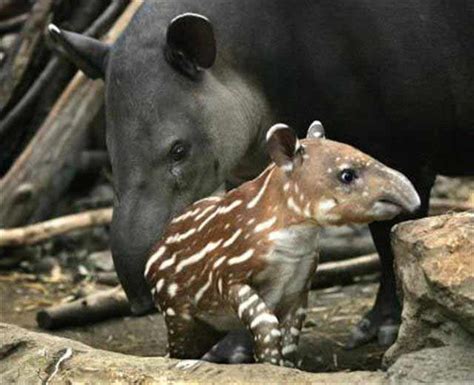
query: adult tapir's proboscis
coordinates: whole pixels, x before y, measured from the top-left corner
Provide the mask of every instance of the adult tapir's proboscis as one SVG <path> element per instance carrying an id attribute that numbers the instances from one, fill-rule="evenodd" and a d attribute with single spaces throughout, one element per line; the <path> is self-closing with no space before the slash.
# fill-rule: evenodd
<path id="1" fill-rule="evenodd" d="M 112 228 L 111 246 L 118 275 L 136 314 L 143 314 L 154 307 L 143 274 L 146 254 L 168 220 L 193 201 L 211 193 L 223 183 L 235 184 L 255 176 L 268 162 L 264 149 L 265 130 L 275 122 L 284 121 L 300 129 L 299 136 L 313 119 L 323 120 L 329 138 L 351 144 L 407 175 L 423 200 L 418 216 L 426 215 L 430 191 L 436 174 L 457 175 L 474 175 L 474 6 L 469 2 L 447 2 L 439 0 L 418 0 L 407 2 L 382 2 L 374 0 L 317 1 L 253 0 L 227 1 L 150 0 L 145 2 L 119 40 L 111 47 L 91 39 L 50 27 L 51 35 L 74 62 L 89 76 L 106 78 L 107 143 L 112 163 L 116 196 Z M 400 305 L 396 295 L 389 236 L 390 229 L 396 221 L 376 223 L 370 227 L 382 262 L 381 284 L 374 307 L 355 329 L 349 345 L 354 346 L 378 336 L 381 343 L 392 343 L 400 318 Z"/>

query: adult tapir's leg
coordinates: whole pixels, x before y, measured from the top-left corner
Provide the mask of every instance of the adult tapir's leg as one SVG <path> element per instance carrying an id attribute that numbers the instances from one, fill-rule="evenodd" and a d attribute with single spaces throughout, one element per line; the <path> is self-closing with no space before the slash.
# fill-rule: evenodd
<path id="1" fill-rule="evenodd" d="M 370 229 L 381 263 L 381 274 L 380 283 L 375 302 L 373 307 L 354 328 L 350 337 L 346 345 L 347 348 L 353 348 L 377 338 L 380 345 L 387 346 L 392 345 L 397 337 L 399 327 L 401 320 L 401 304 L 397 294 L 396 283 L 393 263 L 394 259 L 390 241 L 390 232 L 393 226 L 398 223 L 405 220 L 421 218 L 427 215 L 429 206 L 429 195 L 434 182 L 435 174 L 428 172 L 420 178 L 411 178 L 419 194 L 421 201 L 420 209 L 409 217 L 398 217 L 394 220 L 382 222 L 376 222 L 370 225 Z"/>

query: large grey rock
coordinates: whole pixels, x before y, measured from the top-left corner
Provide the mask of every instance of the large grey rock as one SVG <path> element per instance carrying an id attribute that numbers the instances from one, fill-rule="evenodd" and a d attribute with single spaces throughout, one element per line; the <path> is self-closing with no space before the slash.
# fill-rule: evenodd
<path id="1" fill-rule="evenodd" d="M 392 364 L 400 355 L 427 347 L 454 346 L 464 346 L 468 349 L 474 349 L 474 213 L 463 213 L 459 214 L 446 215 L 408 222 L 396 226 L 392 235 L 392 241 L 395 257 L 395 268 L 403 301 L 402 323 L 396 343 L 387 351 L 384 361 L 386 365 Z"/>
<path id="2" fill-rule="evenodd" d="M 435 384 L 439 383 L 452 384 L 465 383 L 474 384 L 474 350 L 461 347 L 450 346 L 446 347 L 424 349 L 420 351 L 411 353 L 401 356 L 393 366 L 389 368 L 387 373 L 392 384 L 409 383 L 418 383 Z"/>
<path id="3" fill-rule="evenodd" d="M 298 370 L 260 364 L 238 365 L 221 365 L 205 363 L 186 369 L 186 362 L 159 357 L 137 357 L 95 349 L 81 343 L 67 339 L 29 331 L 12 325 L 0 324 L 0 384 L 35 384 L 43 382 L 54 372 L 56 365 L 65 354 L 67 348 L 72 349 L 72 356 L 61 363 L 49 384 L 171 384 L 188 382 L 205 384 L 214 383 L 219 384 L 223 383 L 242 384 L 254 383 L 269 384 L 314 384 L 388 384 L 384 373 L 376 372 L 307 373 Z"/>

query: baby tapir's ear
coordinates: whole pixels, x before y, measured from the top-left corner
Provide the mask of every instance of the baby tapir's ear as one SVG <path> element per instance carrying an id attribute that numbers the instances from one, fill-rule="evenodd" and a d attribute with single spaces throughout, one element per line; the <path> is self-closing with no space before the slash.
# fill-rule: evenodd
<path id="1" fill-rule="evenodd" d="M 271 158 L 275 163 L 278 166 L 287 172 L 291 172 L 294 168 L 301 158 L 301 146 L 295 133 L 289 126 L 280 123 L 271 127 L 267 133 L 266 139 L 268 152 Z"/>
<path id="2" fill-rule="evenodd" d="M 325 133 L 324 128 L 321 122 L 317 120 L 312 123 L 311 124 L 309 128 L 306 137 L 309 139 L 325 138 Z"/>

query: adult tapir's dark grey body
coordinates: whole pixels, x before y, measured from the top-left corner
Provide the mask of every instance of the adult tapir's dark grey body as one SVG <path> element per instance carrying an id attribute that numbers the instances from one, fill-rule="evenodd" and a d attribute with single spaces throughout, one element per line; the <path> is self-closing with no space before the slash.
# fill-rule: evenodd
<path id="1" fill-rule="evenodd" d="M 408 1 L 346 0 L 295 1 L 279 0 L 199 1 L 163 0 L 145 2 L 125 32 L 109 51 L 71 36 L 69 51 L 78 54 L 74 59 L 93 77 L 106 72 L 107 141 L 113 167 L 116 196 L 112 229 L 112 249 L 118 274 L 136 313 L 144 313 L 153 306 L 143 276 L 144 263 L 148 250 L 168 219 L 193 201 L 211 192 L 226 180 L 233 183 L 255 176 L 267 162 L 263 147 L 265 132 L 272 123 L 283 121 L 303 130 L 315 118 L 323 121 L 329 138 L 352 144 L 406 174 L 416 186 L 425 204 L 419 215 L 426 214 L 429 192 L 437 173 L 453 175 L 474 174 L 474 5 L 468 1 L 414 0 Z M 396 297 L 389 238 L 391 222 L 373 225 L 371 229 L 383 263 L 381 287 L 374 309 L 356 331 L 352 343 L 359 343 L 377 334 L 381 337 L 399 321 L 400 308 Z M 218 54 L 214 63 L 212 29 L 202 21 L 178 24 L 166 43 L 167 29 L 172 19 L 186 11 L 205 15 L 213 27 Z"/>

